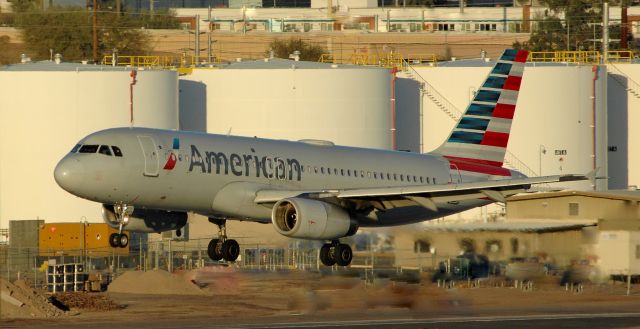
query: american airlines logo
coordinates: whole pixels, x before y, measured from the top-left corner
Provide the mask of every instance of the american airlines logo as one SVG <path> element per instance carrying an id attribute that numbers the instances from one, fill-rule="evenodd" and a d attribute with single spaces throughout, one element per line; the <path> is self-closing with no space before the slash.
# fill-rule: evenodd
<path id="1" fill-rule="evenodd" d="M 167 160 L 167 161 L 163 168 L 165 170 L 173 170 L 177 162 L 177 157 L 175 153 L 179 150 L 180 146 L 180 142 L 178 138 L 174 138 L 173 141 L 172 150 L 169 154 Z"/>
<path id="2" fill-rule="evenodd" d="M 302 172 L 300 162 L 296 159 L 288 159 L 277 157 L 261 156 L 257 155 L 255 149 L 251 148 L 251 154 L 237 154 L 235 153 L 227 154 L 223 152 L 207 151 L 201 152 L 195 145 L 191 145 L 191 152 L 189 172 L 199 169 L 201 173 L 212 174 L 210 173 L 229 175 L 230 173 L 235 176 L 248 176 L 263 177 L 271 179 L 290 180 L 295 180 L 300 181 Z"/>

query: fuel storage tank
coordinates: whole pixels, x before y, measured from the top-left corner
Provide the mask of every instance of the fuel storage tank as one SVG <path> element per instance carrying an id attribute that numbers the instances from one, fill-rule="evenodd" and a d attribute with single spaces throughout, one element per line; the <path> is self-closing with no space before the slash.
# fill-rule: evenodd
<path id="1" fill-rule="evenodd" d="M 342 145 L 387 149 L 391 148 L 392 113 L 391 104 L 391 71 L 384 68 L 349 65 L 341 65 L 278 59 L 267 59 L 247 62 L 235 62 L 217 69 L 195 68 L 192 74 L 181 77 L 180 82 L 181 129 L 187 130 L 206 131 L 212 133 L 290 140 L 311 139 L 326 140 Z"/>
<path id="2" fill-rule="evenodd" d="M 48 62 L 18 64 L 0 67 L 0 182 L 0 227 L 7 227 L 9 220 L 30 219 L 40 218 L 49 221 L 101 221 L 101 209 L 99 204 L 78 198 L 61 189 L 54 180 L 53 173 L 56 164 L 84 136 L 101 129 L 130 125 L 130 102 L 133 101 L 133 126 L 178 129 L 178 80 L 176 71 L 137 69 L 131 98 L 132 69 L 106 66 Z"/>

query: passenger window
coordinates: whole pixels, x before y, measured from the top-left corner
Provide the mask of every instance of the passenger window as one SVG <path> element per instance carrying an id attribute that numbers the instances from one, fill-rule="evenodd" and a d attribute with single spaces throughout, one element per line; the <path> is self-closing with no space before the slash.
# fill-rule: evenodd
<path id="1" fill-rule="evenodd" d="M 121 157 L 123 156 L 121 151 L 119 147 L 115 146 L 111 146 L 112 149 L 115 156 L 117 157 Z"/>
<path id="2" fill-rule="evenodd" d="M 433 180 L 433 184 L 436 184 L 436 179 L 434 176 Z"/>
<path id="3" fill-rule="evenodd" d="M 390 173 L 387 173 L 387 179 L 390 180 L 391 180 L 391 176 Z"/>
<path id="4" fill-rule="evenodd" d="M 413 176 L 413 180 L 416 184 L 417 182 L 417 177 L 415 176 Z"/>
<path id="5" fill-rule="evenodd" d="M 318 167 L 314 167 L 314 171 L 317 175 L 318 171 Z"/>
<path id="6" fill-rule="evenodd" d="M 349 169 L 347 171 L 347 176 L 351 176 L 351 173 Z"/>
<path id="7" fill-rule="evenodd" d="M 321 167 L 320 170 L 321 174 L 324 174 L 324 167 Z"/>
<path id="8" fill-rule="evenodd" d="M 341 171 L 341 175 L 344 176 L 345 174 L 344 169 L 339 170 Z"/>
<path id="9" fill-rule="evenodd" d="M 403 181 L 404 181 L 404 175 L 402 174 L 400 174 L 400 180 Z"/>
<path id="10" fill-rule="evenodd" d="M 393 179 L 396 180 L 397 180 L 397 174 L 394 173 L 393 175 Z"/>
<path id="11" fill-rule="evenodd" d="M 423 176 L 420 176 L 420 183 L 424 183 Z"/>
<path id="12" fill-rule="evenodd" d="M 80 148 L 79 153 L 96 153 L 98 149 L 98 145 L 84 145 Z"/>
<path id="13" fill-rule="evenodd" d="M 383 181 L 384 177 L 384 174 L 382 173 L 378 174 L 380 175 L 380 179 L 382 179 Z"/>
<path id="14" fill-rule="evenodd" d="M 377 179 L 377 172 L 374 172 L 374 179 Z"/>
<path id="15" fill-rule="evenodd" d="M 81 146 L 80 144 L 76 144 L 72 149 L 70 152 L 71 153 L 75 153 L 79 150 Z"/>
<path id="16" fill-rule="evenodd" d="M 331 168 L 327 168 L 327 174 L 331 175 Z"/>
<path id="17" fill-rule="evenodd" d="M 427 184 L 430 184 L 430 179 L 428 176 L 426 179 Z"/>
<path id="18" fill-rule="evenodd" d="M 101 145 L 98 152 L 105 155 L 112 156 L 112 155 L 111 151 L 109 147 L 105 145 Z"/>
<path id="19" fill-rule="evenodd" d="M 371 176 L 371 172 L 367 172 L 367 176 L 370 180 Z"/>
<path id="20" fill-rule="evenodd" d="M 361 177 L 362 178 L 366 177 L 365 176 L 364 171 L 362 170 L 360 171 Z"/>

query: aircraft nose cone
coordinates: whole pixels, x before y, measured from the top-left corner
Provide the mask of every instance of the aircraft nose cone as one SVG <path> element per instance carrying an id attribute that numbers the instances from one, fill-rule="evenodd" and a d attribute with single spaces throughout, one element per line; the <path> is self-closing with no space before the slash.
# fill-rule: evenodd
<path id="1" fill-rule="evenodd" d="M 84 166 L 82 164 L 78 159 L 70 158 L 65 158 L 59 162 L 55 169 L 54 173 L 54 177 L 58 185 L 67 191 L 72 193 L 78 189 L 84 180 L 85 172 Z"/>

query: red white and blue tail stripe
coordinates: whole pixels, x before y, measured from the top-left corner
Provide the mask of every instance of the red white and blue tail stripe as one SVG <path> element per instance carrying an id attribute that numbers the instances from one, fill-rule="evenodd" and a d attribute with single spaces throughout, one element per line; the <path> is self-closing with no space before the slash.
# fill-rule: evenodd
<path id="1" fill-rule="evenodd" d="M 528 52 L 524 50 L 507 49 L 498 60 L 453 130 L 446 142 L 435 151 L 452 161 L 467 167 L 476 165 L 480 167 L 502 167 L 516 106 L 517 99 L 521 83 Z"/>

